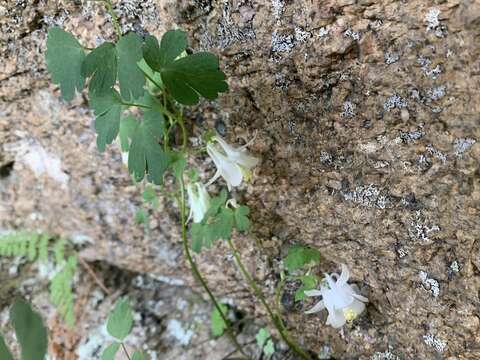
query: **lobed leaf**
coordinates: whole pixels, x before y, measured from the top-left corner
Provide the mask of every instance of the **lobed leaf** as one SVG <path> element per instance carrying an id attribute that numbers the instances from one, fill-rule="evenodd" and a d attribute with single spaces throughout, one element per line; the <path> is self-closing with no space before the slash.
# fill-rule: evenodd
<path id="1" fill-rule="evenodd" d="M 102 96 L 111 92 L 111 89 L 115 84 L 117 76 L 117 57 L 115 45 L 109 42 L 106 42 L 101 45 L 90 52 L 86 57 L 82 65 L 82 72 L 85 77 L 91 76 L 89 87 L 89 95 Z"/>
<path id="2" fill-rule="evenodd" d="M 142 58 L 142 40 L 136 33 L 130 32 L 119 40 L 116 46 L 116 51 L 118 67 L 118 76 L 121 96 L 127 100 L 133 100 L 142 96 L 144 92 L 145 76 L 137 64 Z"/>
<path id="3" fill-rule="evenodd" d="M 200 95 L 210 100 L 216 99 L 219 92 L 224 92 L 228 90 L 225 74 L 219 68 L 219 63 L 218 59 L 214 54 L 206 52 L 202 52 L 182 57 L 180 56 L 185 50 L 187 45 L 186 36 L 184 32 L 177 30 L 165 33 L 159 46 L 157 39 L 151 35 L 146 38 L 143 50 L 144 58 L 148 65 L 154 70 L 160 73 L 162 78 L 162 82 L 177 101 L 185 105 L 193 105 L 198 103 Z"/>
<path id="4" fill-rule="evenodd" d="M 286 269 L 291 272 L 302 268 L 306 265 L 312 263 L 318 263 L 320 260 L 320 253 L 318 250 L 308 247 L 298 245 L 294 245 L 289 248 L 287 257 L 282 261 Z"/>
<path id="5" fill-rule="evenodd" d="M 95 122 L 95 129 L 97 133 L 97 146 L 99 151 L 103 152 L 107 144 L 111 144 L 116 138 L 119 132 L 120 126 L 120 119 L 122 112 L 122 104 L 118 93 L 114 90 L 111 90 L 98 96 L 97 93 L 90 93 L 90 105 L 94 110 L 94 111 L 97 116 Z"/>
<path id="6" fill-rule="evenodd" d="M 76 91 L 80 91 L 84 88 L 85 77 L 82 71 L 82 64 L 85 58 L 85 54 L 82 46 L 74 36 L 59 27 L 53 27 L 48 30 L 47 49 L 45 57 L 47 68 L 52 78 L 52 82 L 60 85 L 62 96 L 67 101 L 72 100 Z"/>

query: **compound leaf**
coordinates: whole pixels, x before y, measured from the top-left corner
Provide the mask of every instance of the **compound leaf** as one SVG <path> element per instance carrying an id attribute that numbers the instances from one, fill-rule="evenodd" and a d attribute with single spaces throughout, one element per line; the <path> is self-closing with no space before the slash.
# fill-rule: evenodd
<path id="1" fill-rule="evenodd" d="M 20 344 L 22 360 L 36 360 L 43 359 L 47 350 L 47 332 L 40 316 L 37 312 L 33 311 L 30 305 L 23 300 L 17 300 L 12 307 L 10 316 L 18 340 Z"/>
<path id="2" fill-rule="evenodd" d="M 121 119 L 120 123 L 119 134 L 121 148 L 122 152 L 128 152 L 130 147 L 130 140 L 132 137 L 134 132 L 137 125 L 137 122 L 134 116 L 130 115 L 126 117 Z"/>
<path id="3" fill-rule="evenodd" d="M 97 133 L 97 143 L 98 149 L 102 152 L 104 151 L 107 144 L 111 144 L 116 138 L 118 134 L 120 126 L 120 119 L 122 111 L 122 105 L 118 93 L 114 90 L 110 90 L 110 91 L 101 95 L 97 95 L 96 93 L 91 93 L 90 105 L 94 110 L 94 111 L 97 116 L 95 122 L 95 129 Z"/>
<path id="4" fill-rule="evenodd" d="M 143 52 L 145 60 L 150 67 L 161 74 L 163 83 L 175 99 L 179 102 L 186 105 L 193 105 L 199 102 L 199 95 L 211 100 L 217 97 L 219 92 L 224 92 L 228 90 L 225 74 L 219 68 L 219 63 L 218 59 L 214 54 L 206 52 L 202 52 L 182 57 L 180 56 L 186 48 L 187 43 L 185 33 L 178 30 L 167 32 L 163 37 L 159 46 L 157 39 L 151 35 L 146 38 Z"/>
<path id="5" fill-rule="evenodd" d="M 244 232 L 248 230 L 250 226 L 250 221 L 248 217 L 250 210 L 247 206 L 242 205 L 235 209 L 234 213 L 235 217 L 235 219 L 236 227 L 239 231 Z"/>
<path id="6" fill-rule="evenodd" d="M 302 281 L 302 286 L 296 290 L 295 295 L 295 301 L 300 301 L 305 299 L 306 297 L 304 291 L 311 290 L 315 289 L 317 284 L 317 279 L 315 276 L 311 275 L 305 275 L 300 277 L 301 283 Z"/>
<path id="7" fill-rule="evenodd" d="M 83 89 L 85 78 L 82 72 L 82 64 L 85 58 L 85 54 L 83 48 L 76 38 L 71 34 L 58 27 L 51 27 L 48 32 L 46 59 L 47 68 L 51 75 L 53 84 L 59 84 L 63 98 L 68 101 L 73 99 L 76 90 L 80 91 Z"/>
<path id="8" fill-rule="evenodd" d="M 129 299 L 119 299 L 116 303 L 114 309 L 110 314 L 108 318 L 107 325 L 107 330 L 109 334 L 119 340 L 123 340 L 130 332 L 133 324 L 133 316 L 132 309 L 128 300 Z"/>
<path id="9" fill-rule="evenodd" d="M 106 42 L 101 45 L 90 52 L 86 57 L 82 65 L 82 71 L 85 77 L 92 76 L 89 85 L 89 93 L 101 96 L 106 93 L 109 93 L 116 81 L 117 75 L 117 56 L 115 45 L 109 42 Z"/>
<path id="10" fill-rule="evenodd" d="M 143 120 L 138 123 L 133 133 L 129 150 L 128 165 L 129 170 L 136 181 L 141 181 L 147 173 L 149 181 L 159 185 L 163 183 L 163 174 L 168 167 L 170 162 L 170 156 L 160 147 L 159 140 L 163 136 L 164 128 L 164 120 L 162 114 L 149 109 L 144 114 Z"/>
<path id="11" fill-rule="evenodd" d="M 302 268 L 306 265 L 310 263 L 318 263 L 320 260 L 320 253 L 318 250 L 303 246 L 298 245 L 294 245 L 289 248 L 287 257 L 282 261 L 286 269 L 291 272 Z"/>
<path id="12" fill-rule="evenodd" d="M 142 96 L 144 92 L 145 76 L 136 63 L 142 59 L 142 40 L 136 33 L 130 32 L 119 40 L 116 46 L 116 50 L 118 66 L 118 76 L 121 96 L 127 100 L 131 100 L 136 99 Z"/>
<path id="13" fill-rule="evenodd" d="M 230 239 L 234 223 L 234 212 L 230 209 L 224 206 L 226 202 L 227 195 L 226 191 L 223 190 L 220 195 L 211 199 L 210 206 L 201 222 L 192 224 L 190 231 L 190 234 L 192 238 L 192 250 L 196 252 L 200 252 L 202 247 L 211 248 L 213 241 L 221 239 Z"/>

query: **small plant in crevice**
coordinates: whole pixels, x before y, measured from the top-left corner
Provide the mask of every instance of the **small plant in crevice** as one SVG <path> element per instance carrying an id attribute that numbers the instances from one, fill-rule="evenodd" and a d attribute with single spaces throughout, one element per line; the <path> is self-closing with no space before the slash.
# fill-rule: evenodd
<path id="1" fill-rule="evenodd" d="M 54 305 L 65 320 L 68 325 L 73 326 L 75 322 L 73 307 L 74 303 L 73 286 L 74 278 L 77 266 L 77 257 L 75 253 L 68 248 L 68 242 L 63 239 L 54 239 L 45 234 L 21 231 L 22 232 L 13 232 L 0 236 L 0 257 L 11 258 L 23 258 L 29 263 L 39 263 L 39 265 L 46 265 L 51 264 L 55 267 L 53 271 L 53 276 L 50 281 L 49 287 L 50 301 Z"/>
<path id="2" fill-rule="evenodd" d="M 131 332 L 133 324 L 133 312 L 129 300 L 125 298 L 119 298 L 116 303 L 108 318 L 106 327 L 108 332 L 115 340 L 115 341 L 106 347 L 102 354 L 102 360 L 115 360 L 120 347 L 127 357 L 128 359 L 135 360 L 146 360 L 147 358 L 140 349 L 135 351 L 131 357 L 125 345 L 124 340 Z"/>
<path id="3" fill-rule="evenodd" d="M 210 249 L 219 240 L 225 241 L 247 283 L 266 310 L 272 324 L 293 352 L 305 360 L 311 360 L 310 355 L 297 344 L 283 322 L 280 314 L 266 298 L 263 291 L 246 268 L 232 240 L 233 234 L 248 231 L 251 225 L 250 210 L 246 205 L 238 204 L 229 192 L 252 178 L 252 170 L 261 161 L 247 152 L 253 140 L 240 147 L 233 147 L 212 130 L 205 130 L 200 136 L 200 141 L 192 145 L 189 141 L 193 124 L 184 114 L 184 107 L 198 104 L 201 98 L 213 100 L 228 89 L 226 76 L 219 66 L 219 59 L 213 53 L 188 51 L 187 34 L 180 30 L 169 30 L 159 39 L 149 34 L 143 37 L 134 32 L 122 33 L 110 0 L 99 0 L 98 3 L 105 5 L 115 28 L 116 41 L 107 41 L 94 48 L 85 47 L 71 34 L 58 27 L 51 28 L 48 33 L 46 57 L 47 68 L 54 83 L 60 86 L 62 97 L 69 101 L 88 84 L 88 104 L 96 117 L 94 127 L 97 134 L 96 140 L 99 151 L 104 152 L 109 145 L 116 143 L 135 182 L 149 183 L 143 192 L 144 206 L 135 218 L 148 229 L 150 212 L 145 208 L 158 209 L 158 194 L 176 202 L 180 216 L 181 236 L 185 257 L 196 279 L 200 284 L 216 310 L 214 335 L 225 332 L 243 357 L 250 358 L 238 340 L 224 309 L 197 266 L 192 251 L 196 253 Z M 193 165 L 199 157 L 206 155 L 211 158 L 217 170 L 212 179 L 201 179 L 199 170 Z M 226 183 L 228 189 L 210 195 L 208 187 L 221 179 Z M 262 348 L 265 353 L 270 352 L 273 345 L 270 338 L 266 338 Z M 123 343 L 117 341 L 108 348 L 113 355 Z M 115 309 L 119 313 L 129 312 L 124 302 L 121 309 Z"/>

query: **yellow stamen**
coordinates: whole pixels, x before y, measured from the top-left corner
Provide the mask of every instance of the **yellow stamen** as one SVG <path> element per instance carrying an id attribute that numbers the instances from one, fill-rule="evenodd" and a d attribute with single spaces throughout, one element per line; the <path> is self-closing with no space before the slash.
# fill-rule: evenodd
<path id="1" fill-rule="evenodd" d="M 343 313 L 345 317 L 345 319 L 349 322 L 353 321 L 357 316 L 357 315 L 353 310 L 349 308 L 345 308 L 344 310 L 343 308 Z"/>

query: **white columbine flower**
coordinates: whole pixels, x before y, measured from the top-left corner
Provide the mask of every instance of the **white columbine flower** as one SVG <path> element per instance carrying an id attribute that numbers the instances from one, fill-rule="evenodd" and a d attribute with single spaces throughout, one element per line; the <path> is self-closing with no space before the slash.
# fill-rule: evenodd
<path id="1" fill-rule="evenodd" d="M 210 197 L 208 193 L 204 184 L 197 182 L 196 183 L 187 185 L 187 191 L 190 210 L 189 219 L 193 217 L 193 222 L 198 223 L 202 221 L 205 214 L 210 206 Z"/>
<path id="2" fill-rule="evenodd" d="M 349 271 L 345 264 L 341 264 L 342 272 L 340 276 L 336 273 L 326 274 L 323 282 L 321 283 L 320 290 L 313 290 L 305 291 L 306 296 L 322 296 L 322 300 L 311 309 L 305 312 L 308 314 L 318 312 L 326 308 L 328 312 L 328 316 L 326 324 L 338 328 L 342 327 L 347 321 L 353 321 L 358 315 L 364 311 L 365 307 L 365 302 L 368 302 L 368 299 L 358 294 L 358 288 L 354 285 L 349 285 L 347 282 L 349 278 Z"/>
<path id="3" fill-rule="evenodd" d="M 207 152 L 217 167 L 217 171 L 214 176 L 210 181 L 209 184 L 213 183 L 218 177 L 222 176 L 225 180 L 229 189 L 240 185 L 244 177 L 247 181 L 251 176 L 251 169 L 257 165 L 260 160 L 248 154 L 246 148 L 251 142 L 248 143 L 238 148 L 235 148 L 226 143 L 223 139 L 216 135 L 207 145 Z"/>

